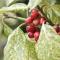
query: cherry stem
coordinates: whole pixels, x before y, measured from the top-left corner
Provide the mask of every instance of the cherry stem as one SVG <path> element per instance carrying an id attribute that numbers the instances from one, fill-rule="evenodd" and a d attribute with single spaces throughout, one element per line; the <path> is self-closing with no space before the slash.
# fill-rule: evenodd
<path id="1" fill-rule="evenodd" d="M 23 23 L 18 26 L 21 27 L 27 24 L 25 23 Z"/>

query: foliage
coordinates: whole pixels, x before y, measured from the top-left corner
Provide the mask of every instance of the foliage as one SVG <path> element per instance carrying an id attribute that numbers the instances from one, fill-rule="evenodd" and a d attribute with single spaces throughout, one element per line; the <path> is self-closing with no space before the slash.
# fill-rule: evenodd
<path id="1" fill-rule="evenodd" d="M 60 37 L 55 31 L 52 25 L 53 24 L 60 24 L 60 0 L 28 0 L 30 1 L 26 0 L 1 0 L 0 3 L 0 60 L 4 60 L 2 59 L 7 60 L 60 60 Z M 19 24 L 23 23 L 26 17 L 27 18 L 30 14 L 29 12 L 34 8 L 36 8 L 40 10 L 45 17 L 46 17 L 49 24 L 50 25 L 46 24 L 44 24 L 41 26 L 43 27 L 37 26 L 41 28 L 41 32 L 39 38 L 37 42 L 34 41 L 34 39 L 30 39 L 27 35 L 27 34 L 24 29 L 25 29 L 25 25 L 23 28 L 22 26 L 22 30 L 19 26 Z M 4 14 L 6 13 L 11 17 L 8 17 Z M 10 16 L 9 13 L 13 13 L 14 14 Z M 15 13 L 15 17 L 14 15 Z"/>

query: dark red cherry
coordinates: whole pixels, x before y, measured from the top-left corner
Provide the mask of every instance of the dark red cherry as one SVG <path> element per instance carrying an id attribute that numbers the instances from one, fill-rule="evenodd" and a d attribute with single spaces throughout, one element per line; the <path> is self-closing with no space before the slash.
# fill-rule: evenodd
<path id="1" fill-rule="evenodd" d="M 38 39 L 40 34 L 41 33 L 37 31 L 34 33 L 34 37 L 37 42 Z"/>
<path id="2" fill-rule="evenodd" d="M 39 14 L 38 10 L 34 9 L 33 9 L 31 13 L 31 17 L 34 19 L 38 17 L 39 15 Z"/>
<path id="3" fill-rule="evenodd" d="M 33 22 L 33 21 L 32 17 L 29 17 L 25 19 L 25 23 L 29 24 Z"/>
<path id="4" fill-rule="evenodd" d="M 33 38 L 34 36 L 35 35 L 31 32 L 28 32 L 28 34 L 29 38 Z"/>
<path id="5" fill-rule="evenodd" d="M 34 26 L 27 26 L 26 29 L 27 32 L 35 32 L 36 31 L 36 27 Z"/>
<path id="6" fill-rule="evenodd" d="M 40 20 L 40 24 L 41 26 L 44 22 L 44 25 L 46 23 L 46 19 L 43 17 L 41 17 Z"/>

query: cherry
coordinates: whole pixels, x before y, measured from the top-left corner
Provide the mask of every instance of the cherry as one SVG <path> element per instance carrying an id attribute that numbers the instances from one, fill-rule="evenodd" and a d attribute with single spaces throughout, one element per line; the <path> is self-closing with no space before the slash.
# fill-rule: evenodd
<path id="1" fill-rule="evenodd" d="M 34 21 L 33 19 L 33 23 L 35 26 L 39 25 L 39 19 L 35 19 Z"/>
<path id="2" fill-rule="evenodd" d="M 34 19 L 38 17 L 39 15 L 39 14 L 38 10 L 34 9 L 33 9 L 31 13 L 31 17 Z"/>
<path id="3" fill-rule="evenodd" d="M 60 35 L 60 31 L 58 34 Z"/>
<path id="4" fill-rule="evenodd" d="M 41 26 L 44 22 L 45 25 L 46 21 L 44 17 L 41 17 L 40 20 L 40 24 Z"/>
<path id="5" fill-rule="evenodd" d="M 34 37 L 36 41 L 38 40 L 40 32 L 38 31 L 37 30 L 34 34 Z"/>
<path id="6" fill-rule="evenodd" d="M 31 32 L 28 32 L 28 34 L 29 38 L 33 38 L 34 36 L 35 35 Z"/>
<path id="7" fill-rule="evenodd" d="M 35 26 L 27 26 L 26 29 L 27 32 L 35 32 L 36 28 Z"/>
<path id="8" fill-rule="evenodd" d="M 29 24 L 33 22 L 33 21 L 32 17 L 29 17 L 25 19 L 25 23 Z"/>
<path id="9" fill-rule="evenodd" d="M 58 24 L 55 28 L 56 32 L 59 33 L 60 32 L 60 28 Z"/>

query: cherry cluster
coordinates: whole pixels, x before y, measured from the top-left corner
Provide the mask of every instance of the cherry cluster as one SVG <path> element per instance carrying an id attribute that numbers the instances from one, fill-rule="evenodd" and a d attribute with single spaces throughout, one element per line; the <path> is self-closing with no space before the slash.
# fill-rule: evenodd
<path id="1" fill-rule="evenodd" d="M 40 28 L 39 30 L 38 26 L 44 24 L 42 23 L 46 23 L 46 21 L 45 17 L 42 17 L 40 12 L 38 11 L 40 10 L 34 9 L 31 11 L 31 13 L 29 17 L 25 19 L 25 21 L 26 25 L 27 23 L 26 30 L 28 34 L 29 38 L 35 38 L 35 41 L 37 41 L 39 37 L 40 33 Z"/>

